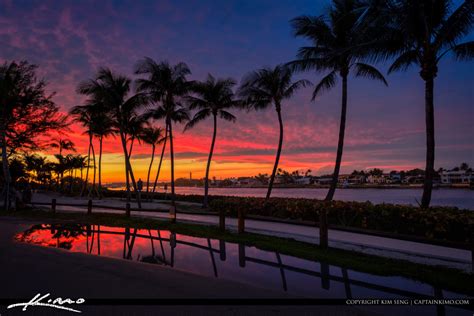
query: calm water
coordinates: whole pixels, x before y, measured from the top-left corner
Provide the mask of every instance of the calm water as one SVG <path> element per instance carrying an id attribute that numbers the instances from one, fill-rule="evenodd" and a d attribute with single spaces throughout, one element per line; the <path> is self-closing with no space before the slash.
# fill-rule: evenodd
<path id="1" fill-rule="evenodd" d="M 273 290 L 286 292 L 300 297 L 315 298 L 403 298 L 425 296 L 441 298 L 466 298 L 467 296 L 436 288 L 428 284 L 397 276 L 385 277 L 363 273 L 319 262 L 301 259 L 255 248 L 213 239 L 192 237 L 163 230 L 132 229 L 92 225 L 36 225 L 15 237 L 17 241 L 66 249 L 70 251 L 86 253 L 160 265 L 164 265 L 209 277 L 235 281 Z M 472 315 L 472 311 L 460 308 L 446 307 L 422 306 L 416 308 L 416 315 Z M 413 313 L 414 309 L 407 306 L 395 306 L 382 311 L 384 315 L 400 315 L 406 313 Z M 382 307 L 365 306 L 361 308 L 380 312 Z"/>
<path id="2" fill-rule="evenodd" d="M 422 189 L 341 189 L 336 191 L 335 199 L 347 201 L 370 201 L 376 204 L 382 203 L 407 204 L 418 205 L 416 201 L 421 201 Z M 453 206 L 461 208 L 474 210 L 474 190 L 464 189 L 434 189 L 432 196 L 432 205 L 443 206 Z M 272 196 L 277 197 L 309 198 L 324 199 L 328 189 L 302 188 L 272 189 Z M 218 195 L 241 196 L 265 197 L 267 190 L 264 188 L 214 188 L 210 187 L 210 194 Z M 176 192 L 180 194 L 203 194 L 203 188 L 197 187 L 176 187 Z"/>

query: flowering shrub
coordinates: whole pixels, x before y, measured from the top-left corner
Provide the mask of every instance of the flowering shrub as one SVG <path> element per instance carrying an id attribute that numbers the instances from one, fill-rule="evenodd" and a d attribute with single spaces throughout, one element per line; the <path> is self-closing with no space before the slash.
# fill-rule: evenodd
<path id="1" fill-rule="evenodd" d="M 423 209 L 411 206 L 388 204 L 374 204 L 366 202 L 324 201 L 312 199 L 282 198 L 272 198 L 266 203 L 264 198 L 240 197 L 213 198 L 210 204 L 211 211 L 217 212 L 221 210 L 232 216 L 237 216 L 237 211 L 241 210 L 250 215 L 268 216 L 285 219 L 293 219 L 318 222 L 319 212 L 323 209 L 327 210 L 329 224 L 349 227 L 362 228 L 380 231 L 411 235 L 429 238 L 461 242 L 469 242 L 471 232 L 474 232 L 474 212 L 450 207 L 433 207 L 429 209 Z"/>

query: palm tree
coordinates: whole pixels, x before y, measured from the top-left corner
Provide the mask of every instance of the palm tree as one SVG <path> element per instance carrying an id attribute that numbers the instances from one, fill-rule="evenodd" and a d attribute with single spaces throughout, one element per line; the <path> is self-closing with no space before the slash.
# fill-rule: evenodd
<path id="1" fill-rule="evenodd" d="M 103 103 L 107 112 L 118 132 L 121 142 L 125 160 L 125 164 L 127 195 L 128 202 L 131 200 L 131 194 L 129 177 L 131 179 L 134 190 L 137 192 L 137 187 L 130 160 L 127 144 L 128 135 L 127 132 L 127 124 L 130 118 L 136 115 L 136 111 L 145 104 L 146 98 L 140 93 L 129 96 L 131 88 L 131 80 L 127 77 L 115 74 L 109 68 L 101 68 L 93 79 L 81 83 L 78 88 L 79 93 L 90 96 L 97 103 Z M 138 207 L 141 208 L 141 202 L 138 194 L 137 197 Z"/>
<path id="2" fill-rule="evenodd" d="M 247 104 L 257 110 L 264 109 L 272 105 L 274 105 L 278 117 L 280 134 L 279 135 L 279 142 L 274 165 L 267 192 L 266 199 L 270 198 L 275 177 L 278 167 L 283 141 L 283 131 L 284 133 L 281 111 L 282 102 L 287 99 L 291 98 L 296 91 L 301 88 L 311 84 L 308 80 L 304 80 L 292 81 L 292 72 L 288 67 L 282 66 L 277 66 L 274 68 L 264 68 L 251 73 L 245 77 L 239 91 L 239 95 L 245 99 Z"/>
<path id="3" fill-rule="evenodd" d="M 150 125 L 144 128 L 143 127 L 142 133 L 140 137 L 143 142 L 147 144 L 152 146 L 152 152 L 151 159 L 148 170 L 147 177 L 146 192 L 149 193 L 150 175 L 153 164 L 156 147 L 156 145 L 157 145 L 165 141 L 165 139 L 163 133 L 163 128 L 159 127 L 156 128 Z"/>
<path id="4" fill-rule="evenodd" d="M 62 154 L 63 150 L 67 150 L 75 152 L 76 151 L 74 143 L 70 140 L 68 139 L 64 139 L 60 137 L 52 138 L 53 142 L 49 145 L 52 148 L 57 148 L 59 149 L 59 153 L 58 155 L 62 157 Z M 62 185 L 63 173 L 64 172 L 60 172 L 58 175 L 58 186 Z M 57 157 L 57 154 L 56 156 L 61 164 L 61 159 Z"/>
<path id="5" fill-rule="evenodd" d="M 140 138 L 143 134 L 144 129 L 147 122 L 147 117 L 134 114 L 128 118 L 126 125 L 126 133 L 128 136 L 127 143 L 130 143 L 129 150 L 129 159 L 131 156 L 132 152 L 135 140 L 136 140 L 140 143 L 142 139 Z"/>
<path id="6" fill-rule="evenodd" d="M 433 184 L 435 152 L 434 111 L 434 83 L 438 73 L 438 63 L 447 54 L 451 52 L 458 61 L 474 59 L 474 41 L 459 43 L 471 30 L 474 19 L 474 1 L 470 0 L 465 1 L 453 10 L 453 1 L 447 0 L 384 0 L 381 7 L 376 2 L 371 0 L 372 7 L 377 16 L 382 18 L 385 34 L 375 52 L 383 58 L 397 57 L 389 69 L 389 73 L 396 71 L 403 71 L 412 65 L 418 66 L 420 70 L 419 74 L 425 85 L 425 111 L 426 133 L 426 161 L 424 187 L 421 202 L 421 207 L 428 208 L 430 204 Z"/>
<path id="7" fill-rule="evenodd" d="M 29 154 L 25 153 L 23 156 L 23 160 L 25 164 L 25 167 L 26 171 L 35 173 L 33 179 L 40 183 L 40 184 L 44 184 L 44 180 L 45 178 L 44 174 L 47 168 L 46 167 L 48 163 L 46 159 L 46 157 L 41 156 L 37 154 Z"/>
<path id="8" fill-rule="evenodd" d="M 98 170 L 98 184 L 99 198 L 103 197 L 102 196 L 102 166 L 103 144 L 103 139 L 113 135 L 117 132 L 113 125 L 113 122 L 106 111 L 104 104 L 100 103 L 95 105 L 98 106 L 98 111 L 94 117 L 94 124 L 93 133 L 99 140 L 99 147 Z M 79 160 L 77 163 L 80 164 Z"/>
<path id="9" fill-rule="evenodd" d="M 53 142 L 50 145 L 51 148 L 58 148 L 59 150 L 59 155 L 62 155 L 62 151 L 65 150 L 73 151 L 74 152 L 76 151 L 74 143 L 70 140 L 68 139 L 64 139 L 60 137 L 55 137 L 57 138 L 53 138 Z"/>
<path id="10" fill-rule="evenodd" d="M 358 0 L 334 0 L 328 16 L 301 16 L 291 20 L 295 36 L 301 36 L 311 41 L 312 46 L 301 47 L 297 55 L 298 59 L 289 63 L 295 70 L 302 71 L 312 70 L 329 72 L 316 86 L 313 93 L 313 100 L 323 92 L 332 88 L 336 85 L 338 76 L 342 79 L 342 96 L 339 135 L 335 166 L 330 187 L 325 199 L 332 200 L 337 186 L 343 151 L 346 120 L 347 102 L 348 97 L 347 93 L 348 77 L 351 71 L 357 77 L 364 77 L 381 81 L 387 86 L 385 78 L 375 67 L 362 62 L 370 38 L 363 24 L 359 23 L 363 13 L 362 9 L 362 2 Z"/>
<path id="11" fill-rule="evenodd" d="M 191 72 L 187 65 L 181 62 L 175 65 L 170 65 L 167 61 L 158 63 L 150 58 L 145 58 L 137 63 L 135 73 L 141 75 L 147 75 L 147 78 L 137 79 L 137 90 L 147 94 L 149 101 L 155 106 L 146 115 L 156 120 L 161 119 L 165 119 L 166 128 L 169 134 L 170 146 L 171 172 L 171 199 L 173 209 L 176 209 L 175 198 L 174 169 L 174 151 L 173 144 L 172 123 L 181 123 L 190 119 L 186 109 L 181 103 L 182 99 L 188 95 L 192 84 L 186 78 Z"/>
<path id="12" fill-rule="evenodd" d="M 158 180 L 160 173 L 162 163 L 168 137 L 168 129 L 169 128 L 165 127 L 165 134 L 163 138 L 163 142 L 162 149 L 159 162 L 158 167 L 153 186 L 152 193 L 156 193 L 155 192 L 157 186 Z"/>
<path id="13" fill-rule="evenodd" d="M 217 131 L 217 116 L 227 121 L 235 122 L 236 117 L 226 110 L 236 107 L 240 105 L 240 101 L 236 100 L 232 89 L 236 83 L 233 79 L 229 78 L 216 80 L 213 76 L 209 74 L 205 82 L 195 82 L 192 87 L 193 95 L 186 98 L 190 110 L 198 110 L 185 127 L 186 131 L 212 115 L 213 121 L 213 135 L 206 169 L 205 182 L 203 208 L 208 207 L 209 174 L 211 161 L 213 154 Z"/>
<path id="14" fill-rule="evenodd" d="M 84 105 L 79 105 L 75 106 L 70 110 L 70 114 L 74 116 L 74 121 L 80 123 L 86 130 L 85 134 L 89 135 L 89 143 L 87 159 L 86 179 L 84 183 L 83 187 L 81 191 L 81 196 L 83 196 L 84 192 L 87 188 L 89 174 L 89 170 L 91 166 L 91 151 L 94 165 L 93 179 L 93 183 L 89 191 L 88 195 L 91 196 L 94 189 L 99 197 L 99 194 L 95 185 L 96 175 L 96 165 L 95 152 L 93 142 L 95 123 L 95 119 L 96 115 L 100 112 L 98 107 L 96 103 L 90 100 Z"/>

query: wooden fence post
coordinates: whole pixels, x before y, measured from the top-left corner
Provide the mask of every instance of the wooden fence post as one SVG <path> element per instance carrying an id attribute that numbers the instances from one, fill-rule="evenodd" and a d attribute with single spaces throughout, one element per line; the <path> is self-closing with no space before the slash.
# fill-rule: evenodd
<path id="1" fill-rule="evenodd" d="M 325 249 L 328 247 L 328 233 L 327 216 L 327 212 L 326 210 L 322 210 L 320 211 L 319 222 L 319 226 L 320 244 L 320 248 Z"/>
<path id="2" fill-rule="evenodd" d="M 126 217 L 130 217 L 131 210 L 130 207 L 130 203 L 126 203 Z"/>
<path id="3" fill-rule="evenodd" d="M 56 199 L 52 199 L 51 207 L 51 211 L 53 214 L 56 213 L 56 201 L 57 203 Z"/>
<path id="4" fill-rule="evenodd" d="M 245 267 L 246 262 L 245 257 L 245 245 L 239 243 L 238 248 L 239 266 L 241 267 Z"/>
<path id="5" fill-rule="evenodd" d="M 169 215 L 171 223 L 176 223 L 176 207 L 175 205 L 171 205 L 170 208 Z"/>
<path id="6" fill-rule="evenodd" d="M 245 215 L 243 211 L 242 210 L 238 210 L 238 233 L 240 234 L 244 233 L 245 229 Z"/>
<path id="7" fill-rule="evenodd" d="M 87 213 L 89 216 L 92 212 L 92 200 L 88 200 Z"/>
<path id="8" fill-rule="evenodd" d="M 221 232 L 224 232 L 225 230 L 225 212 L 222 208 L 219 213 L 219 228 Z"/>

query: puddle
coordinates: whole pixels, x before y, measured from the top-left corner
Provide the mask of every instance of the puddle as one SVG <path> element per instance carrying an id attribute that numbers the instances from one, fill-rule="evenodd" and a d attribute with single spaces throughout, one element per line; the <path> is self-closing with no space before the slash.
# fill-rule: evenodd
<path id="1" fill-rule="evenodd" d="M 292 295 L 309 298 L 408 298 L 424 296 L 440 298 L 467 298 L 467 296 L 436 288 L 431 285 L 402 277 L 373 275 L 318 262 L 307 260 L 237 244 L 214 239 L 196 237 L 174 233 L 166 230 L 154 230 L 75 224 L 53 225 L 42 224 L 33 226 L 29 229 L 14 236 L 17 241 L 35 244 L 43 246 L 61 248 L 66 250 L 166 266 L 210 277 L 240 282 L 263 288 L 286 292 Z M 393 306 L 388 310 L 381 306 L 365 306 L 359 308 L 396 315 L 408 311 L 413 312 L 415 307 L 418 315 L 472 315 L 472 311 L 456 307 L 416 306 Z"/>

